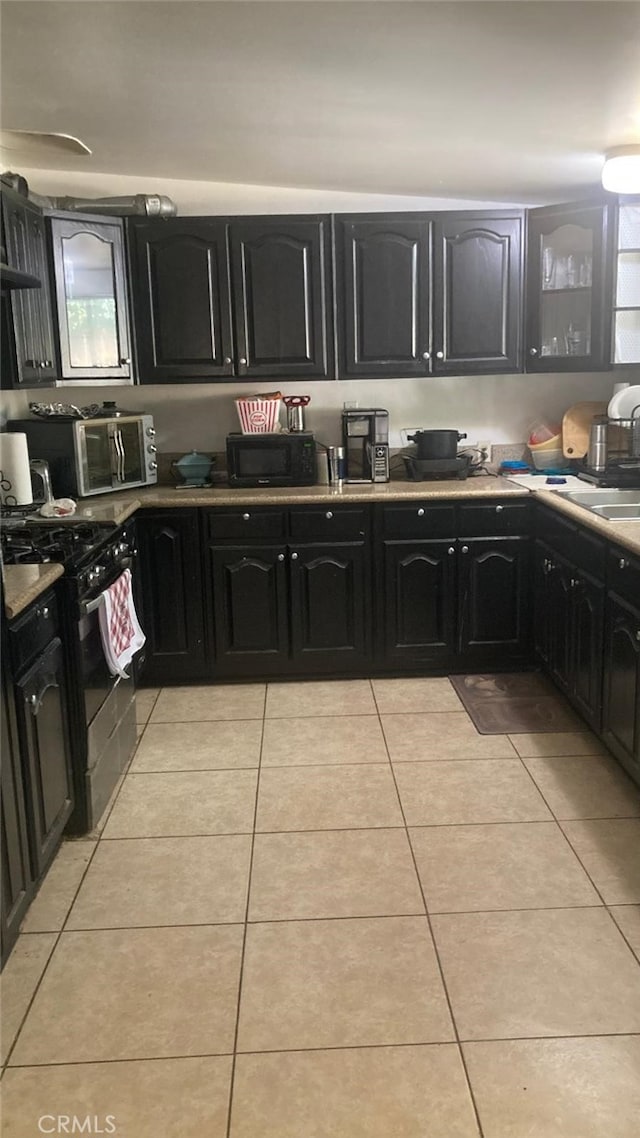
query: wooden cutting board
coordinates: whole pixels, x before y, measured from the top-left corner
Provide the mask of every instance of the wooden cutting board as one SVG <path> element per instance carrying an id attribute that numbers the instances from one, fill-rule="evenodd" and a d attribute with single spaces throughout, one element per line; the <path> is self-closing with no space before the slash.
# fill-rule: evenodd
<path id="1" fill-rule="evenodd" d="M 606 415 L 608 405 L 604 402 L 588 401 L 573 404 L 566 412 L 563 418 L 562 427 L 563 452 L 565 457 L 574 459 L 586 456 L 588 449 L 590 430 L 594 416 Z"/>

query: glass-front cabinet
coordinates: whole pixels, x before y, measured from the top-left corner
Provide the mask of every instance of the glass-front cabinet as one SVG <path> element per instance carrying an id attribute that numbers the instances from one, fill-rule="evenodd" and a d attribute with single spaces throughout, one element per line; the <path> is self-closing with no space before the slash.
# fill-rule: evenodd
<path id="1" fill-rule="evenodd" d="M 622 200 L 619 206 L 614 272 L 615 276 L 613 322 L 613 363 L 620 365 L 640 364 L 640 200 Z"/>
<path id="2" fill-rule="evenodd" d="M 50 221 L 55 285 L 60 342 L 61 376 L 65 382 L 93 380 L 110 383 L 132 383 L 132 375 L 124 247 L 123 224 L 119 219 L 68 215 L 51 215 Z"/>
<path id="3" fill-rule="evenodd" d="M 610 323 L 607 314 L 611 283 L 610 259 L 607 255 L 607 235 L 610 228 L 612 207 L 605 205 L 590 206 L 562 206 L 530 211 L 529 220 L 527 287 L 527 370 L 548 372 L 599 370 L 610 366 Z"/>

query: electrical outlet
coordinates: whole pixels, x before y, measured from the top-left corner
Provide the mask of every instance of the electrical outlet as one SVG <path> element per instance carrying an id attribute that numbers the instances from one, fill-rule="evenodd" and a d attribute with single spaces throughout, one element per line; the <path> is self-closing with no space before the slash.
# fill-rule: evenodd
<path id="1" fill-rule="evenodd" d="M 351 401 L 343 401 L 343 409 L 347 410 L 356 409 L 358 408 L 358 400 Z"/>
<path id="2" fill-rule="evenodd" d="M 487 440 L 478 440 L 475 445 L 479 453 L 479 456 L 483 462 L 491 462 L 492 454 L 492 443 Z"/>

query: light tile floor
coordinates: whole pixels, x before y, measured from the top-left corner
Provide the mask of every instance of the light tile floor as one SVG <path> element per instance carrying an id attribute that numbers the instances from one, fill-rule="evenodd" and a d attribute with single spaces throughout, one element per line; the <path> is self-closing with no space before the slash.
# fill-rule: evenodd
<path id="1" fill-rule="evenodd" d="M 479 736 L 446 678 L 151 689 L 139 694 L 139 747 L 103 821 L 87 839 L 64 843 L 2 976 L 3 1136 L 28 1138 L 44 1116 L 76 1116 L 137 1138 L 495 1138 L 636 1138 L 640 1113 L 640 794 L 591 734 Z"/>

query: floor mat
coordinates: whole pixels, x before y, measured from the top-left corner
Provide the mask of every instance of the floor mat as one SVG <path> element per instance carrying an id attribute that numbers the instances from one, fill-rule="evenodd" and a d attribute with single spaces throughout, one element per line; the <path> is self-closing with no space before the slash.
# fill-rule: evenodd
<path id="1" fill-rule="evenodd" d="M 450 676 L 450 680 L 479 733 L 484 734 L 502 734 L 564 732 L 579 730 L 583 727 L 582 722 L 548 680 L 539 673 L 518 673 L 512 674 Z"/>

